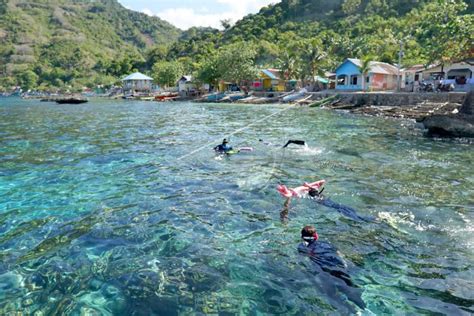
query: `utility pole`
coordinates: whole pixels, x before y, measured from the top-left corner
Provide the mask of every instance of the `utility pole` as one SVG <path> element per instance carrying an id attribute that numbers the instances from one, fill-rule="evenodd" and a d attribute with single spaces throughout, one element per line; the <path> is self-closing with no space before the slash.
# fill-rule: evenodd
<path id="1" fill-rule="evenodd" d="M 401 90 L 401 66 L 403 54 L 403 40 L 400 40 L 400 45 L 399 56 L 398 67 L 397 86 L 397 91 L 400 92 Z"/>

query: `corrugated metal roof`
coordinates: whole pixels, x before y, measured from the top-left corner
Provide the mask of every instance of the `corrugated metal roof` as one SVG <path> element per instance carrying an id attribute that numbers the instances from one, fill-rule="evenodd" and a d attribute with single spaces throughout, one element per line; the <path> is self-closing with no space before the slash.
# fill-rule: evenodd
<path id="1" fill-rule="evenodd" d="M 191 82 L 193 78 L 191 75 L 184 75 L 186 76 L 182 76 L 178 81 L 179 82 L 184 80 L 186 82 Z"/>
<path id="2" fill-rule="evenodd" d="M 142 73 L 136 72 L 122 79 L 122 81 L 140 80 L 152 80 L 154 79 L 143 74 Z"/>
<path id="3" fill-rule="evenodd" d="M 260 71 L 263 73 L 271 79 L 274 80 L 279 80 L 280 78 L 278 72 L 279 74 L 279 70 L 273 69 L 264 69 Z"/>
<path id="4" fill-rule="evenodd" d="M 370 64 L 370 68 L 369 73 L 386 74 L 393 75 L 397 75 L 398 71 L 397 67 L 394 66 L 387 63 L 375 61 L 371 61 Z M 359 59 L 352 58 L 348 58 L 347 61 L 349 61 L 355 65 L 360 68 L 362 65 L 362 61 Z"/>

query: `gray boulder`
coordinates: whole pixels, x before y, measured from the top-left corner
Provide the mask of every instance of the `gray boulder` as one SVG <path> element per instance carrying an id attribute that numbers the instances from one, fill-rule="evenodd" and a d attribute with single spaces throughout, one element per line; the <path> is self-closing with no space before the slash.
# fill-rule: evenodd
<path id="1" fill-rule="evenodd" d="M 432 136 L 449 137 L 469 137 L 474 138 L 474 97 L 473 92 L 469 92 L 466 97 L 464 102 L 458 114 L 450 115 L 433 115 L 428 117 L 422 122 L 425 128 L 428 129 L 428 135 Z"/>

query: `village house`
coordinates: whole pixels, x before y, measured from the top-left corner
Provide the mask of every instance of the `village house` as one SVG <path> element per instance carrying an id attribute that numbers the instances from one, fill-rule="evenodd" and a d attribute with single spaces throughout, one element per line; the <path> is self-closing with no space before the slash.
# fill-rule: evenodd
<path id="1" fill-rule="evenodd" d="M 257 79 L 253 81 L 252 88 L 256 91 L 285 91 L 285 81 L 281 75 L 280 70 L 276 69 L 263 69 L 258 72 Z"/>
<path id="2" fill-rule="evenodd" d="M 429 67 L 422 72 L 422 76 L 421 80 L 430 82 L 433 81 L 441 81 L 442 79 L 444 84 L 452 84 L 455 86 L 455 90 L 460 91 L 469 91 L 474 89 L 474 58 L 470 58 L 456 63 L 451 63 Z"/>
<path id="3" fill-rule="evenodd" d="M 183 96 L 188 96 L 196 92 L 196 85 L 192 82 L 193 79 L 191 75 L 185 75 L 180 78 L 177 82 L 178 89 L 178 93 Z"/>
<path id="4" fill-rule="evenodd" d="M 177 82 L 177 92 L 183 97 L 194 97 L 201 94 L 201 93 L 205 93 L 209 92 L 210 88 L 210 84 L 203 84 L 197 83 L 191 75 L 183 75 Z"/>
<path id="5" fill-rule="evenodd" d="M 125 95 L 147 94 L 151 93 L 153 84 L 153 78 L 147 76 L 141 73 L 137 72 L 122 79 L 123 85 L 123 91 Z"/>
<path id="6" fill-rule="evenodd" d="M 397 67 L 386 63 L 374 61 L 370 62 L 370 68 L 366 77 L 367 78 L 361 78 L 363 77 L 360 69 L 362 65 L 362 61 L 359 59 L 347 58 L 336 70 L 336 90 L 351 91 L 360 91 L 365 90 L 374 91 L 397 90 L 398 71 Z M 361 80 L 366 80 L 364 85 Z"/>
<path id="7" fill-rule="evenodd" d="M 409 67 L 402 70 L 402 81 L 401 87 L 403 91 L 408 92 L 412 92 L 417 91 L 418 87 L 423 75 L 423 71 L 425 70 L 425 66 L 420 64 L 416 65 Z"/>

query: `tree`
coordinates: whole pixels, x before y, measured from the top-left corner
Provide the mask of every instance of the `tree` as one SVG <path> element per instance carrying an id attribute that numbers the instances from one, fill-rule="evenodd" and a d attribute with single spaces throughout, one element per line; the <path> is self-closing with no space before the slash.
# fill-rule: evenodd
<path id="1" fill-rule="evenodd" d="M 252 80 L 256 77 L 257 73 L 254 61 L 256 54 L 255 48 L 251 45 L 242 42 L 238 42 L 224 47 L 219 50 L 217 60 L 217 72 L 220 76 L 220 79 L 231 82 L 240 83 L 245 80 Z"/>
<path id="2" fill-rule="evenodd" d="M 28 71 L 23 71 L 20 73 L 18 75 L 19 84 L 23 90 L 30 90 L 36 88 L 38 81 L 39 78 L 37 74 L 31 70 L 26 70 Z"/>
<path id="3" fill-rule="evenodd" d="M 294 52 L 291 48 L 287 47 L 283 47 L 280 56 L 277 60 L 277 64 L 279 68 L 284 75 L 285 79 L 289 80 L 295 78 L 297 74 L 297 58 Z"/>
<path id="4" fill-rule="evenodd" d="M 220 77 L 218 63 L 217 55 L 213 54 L 208 57 L 206 61 L 202 64 L 200 66 L 198 69 L 197 76 L 198 81 L 202 82 L 203 83 L 208 83 L 214 86 L 217 86 L 218 81 Z"/>
<path id="5" fill-rule="evenodd" d="M 163 86 L 167 87 L 174 86 L 179 78 L 184 74 L 183 66 L 179 62 L 175 61 L 168 62 L 166 61 L 162 61 L 154 64 L 153 68 L 153 72 L 156 78 L 156 82 Z"/>
<path id="6" fill-rule="evenodd" d="M 367 77 L 369 73 L 371 67 L 371 63 L 373 59 L 374 58 L 370 55 L 367 55 L 361 58 L 361 62 L 360 71 L 362 75 L 362 90 L 366 90 L 366 83 Z"/>
<path id="7" fill-rule="evenodd" d="M 231 28 L 232 24 L 231 26 L 231 20 L 229 19 L 224 19 L 220 21 L 221 26 L 223 27 L 224 31 L 226 31 Z"/>
<path id="8" fill-rule="evenodd" d="M 342 5 L 342 9 L 345 14 L 348 15 L 355 13 L 359 8 L 361 4 L 361 0 L 345 0 L 343 4 Z"/>
<path id="9" fill-rule="evenodd" d="M 471 51 L 474 43 L 474 15 L 470 14 L 462 15 L 468 6 L 463 1 L 442 0 L 431 2 L 427 4 L 420 11 L 413 12 L 409 19 L 417 22 L 414 26 L 415 32 L 415 36 L 423 48 L 425 57 L 428 64 L 436 62 L 443 64 L 447 62 L 451 62 L 463 57 Z"/>
<path id="10" fill-rule="evenodd" d="M 322 44 L 321 40 L 317 38 L 313 38 L 313 39 L 305 41 L 303 45 L 303 52 L 301 58 L 302 63 L 303 61 L 303 68 L 307 69 L 307 73 L 310 77 L 311 82 L 315 83 L 315 76 L 319 74 L 323 74 L 322 64 L 327 55 L 322 48 Z"/>
<path id="11" fill-rule="evenodd" d="M 160 61 L 164 61 L 167 60 L 169 49 L 167 46 L 163 45 L 159 45 L 154 47 L 147 51 L 145 55 L 146 57 L 146 66 L 151 67 L 156 63 Z"/>

